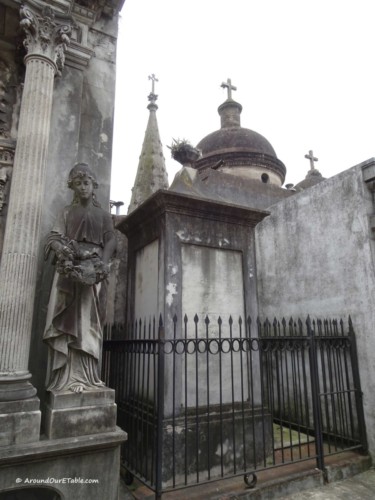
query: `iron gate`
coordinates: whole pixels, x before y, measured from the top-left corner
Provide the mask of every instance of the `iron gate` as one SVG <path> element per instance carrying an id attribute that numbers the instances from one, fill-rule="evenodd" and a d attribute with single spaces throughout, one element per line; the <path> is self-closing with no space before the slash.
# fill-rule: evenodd
<path id="1" fill-rule="evenodd" d="M 126 335 L 126 340 L 105 340 L 103 354 L 103 378 L 108 386 L 115 389 L 118 408 L 118 425 L 128 432 L 128 440 L 123 449 L 123 462 L 128 471 L 155 491 L 157 498 L 166 490 L 242 475 L 249 485 L 255 485 L 257 471 L 315 458 L 318 469 L 324 470 L 324 457 L 347 450 L 367 451 L 365 427 L 354 330 L 350 317 L 347 326 L 343 321 L 299 320 L 264 322 L 229 318 L 225 322 L 219 317 L 214 320 L 196 315 L 191 322 L 186 316 L 180 321 L 174 316 L 170 338 L 166 338 L 162 320 L 138 321 L 130 329 L 112 329 L 112 336 Z"/>

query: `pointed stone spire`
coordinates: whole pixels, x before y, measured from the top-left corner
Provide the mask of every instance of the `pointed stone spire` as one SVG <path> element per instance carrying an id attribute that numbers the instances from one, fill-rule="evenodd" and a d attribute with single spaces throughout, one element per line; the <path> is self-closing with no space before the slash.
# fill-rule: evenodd
<path id="1" fill-rule="evenodd" d="M 167 189 L 169 185 L 164 156 L 160 139 L 156 114 L 157 106 L 156 101 L 158 96 L 154 93 L 157 80 L 154 74 L 148 77 L 152 82 L 152 90 L 148 98 L 150 102 L 148 106 L 150 113 L 138 166 L 135 182 L 132 191 L 131 201 L 127 212 L 130 213 L 154 193 L 160 189 Z"/>

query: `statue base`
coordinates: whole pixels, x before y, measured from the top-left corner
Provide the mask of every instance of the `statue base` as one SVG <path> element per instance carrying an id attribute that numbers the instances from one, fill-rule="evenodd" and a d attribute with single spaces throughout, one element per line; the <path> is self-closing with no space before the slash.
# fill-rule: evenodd
<path id="1" fill-rule="evenodd" d="M 0 446 L 14 445 L 34 442 L 39 441 L 40 435 L 40 431 L 41 413 L 39 409 L 39 400 L 36 396 L 32 398 L 15 401 L 0 402 Z"/>
<path id="2" fill-rule="evenodd" d="M 116 427 L 117 406 L 115 403 L 115 390 L 104 387 L 80 393 L 76 393 L 71 391 L 49 391 L 48 396 L 45 414 L 44 430 L 46 435 L 49 439 L 55 439 L 111 432 L 115 431 Z"/>
<path id="3" fill-rule="evenodd" d="M 69 437 L 53 440 L 42 439 L 38 442 L 0 447 L 0 492 L 6 491 L 5 498 L 34 499 L 71 499 L 90 500 L 95 499 L 118 500 L 118 489 L 120 474 L 120 449 L 127 437 L 126 433 L 117 427 L 114 432 L 98 434 L 91 436 Z M 0 493 L 1 499 L 5 495 Z"/>

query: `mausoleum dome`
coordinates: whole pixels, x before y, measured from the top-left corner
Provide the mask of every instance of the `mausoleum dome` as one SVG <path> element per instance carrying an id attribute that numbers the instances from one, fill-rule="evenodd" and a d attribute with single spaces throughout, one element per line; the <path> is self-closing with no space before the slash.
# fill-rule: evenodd
<path id="1" fill-rule="evenodd" d="M 209 134 L 198 143 L 196 148 L 201 151 L 201 156 L 196 162 L 194 167 L 203 170 L 207 168 L 211 168 L 244 178 L 256 179 L 263 182 L 280 186 L 284 183 L 286 172 L 284 164 L 277 158 L 275 150 L 267 139 L 259 133 L 249 129 L 241 127 L 240 116 L 243 107 L 231 98 L 231 90 L 235 89 L 229 81 L 221 86 L 228 87 L 228 98 L 218 109 L 221 120 L 221 128 Z"/>
<path id="2" fill-rule="evenodd" d="M 209 134 L 198 143 L 197 148 L 202 152 L 202 156 L 206 156 L 212 153 L 232 151 L 240 149 L 244 151 L 254 152 L 269 155 L 275 157 L 277 156 L 272 146 L 268 140 L 260 134 L 247 128 L 231 127 L 233 128 L 223 128 Z"/>

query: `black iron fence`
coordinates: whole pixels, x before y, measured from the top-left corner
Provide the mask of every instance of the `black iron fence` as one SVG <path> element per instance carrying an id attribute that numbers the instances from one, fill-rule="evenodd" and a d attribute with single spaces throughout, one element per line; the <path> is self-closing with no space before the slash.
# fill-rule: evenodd
<path id="1" fill-rule="evenodd" d="M 123 462 L 128 471 L 146 484 L 160 496 L 164 491 L 242 474 L 249 485 L 256 483 L 256 471 L 315 458 L 317 467 L 324 470 L 324 457 L 350 449 L 365 451 L 367 446 L 354 330 L 350 319 L 346 326 L 343 321 L 292 321 L 256 322 L 218 318 L 214 321 L 196 315 L 190 322 L 186 316 L 180 322 L 176 316 L 167 330 L 160 321 L 137 322 L 129 329 L 115 328 L 111 336 L 126 336 L 125 340 L 105 340 L 103 354 L 103 378 L 108 386 L 115 388 L 118 408 L 118 425 L 128 432 L 128 440 L 123 449 Z"/>

